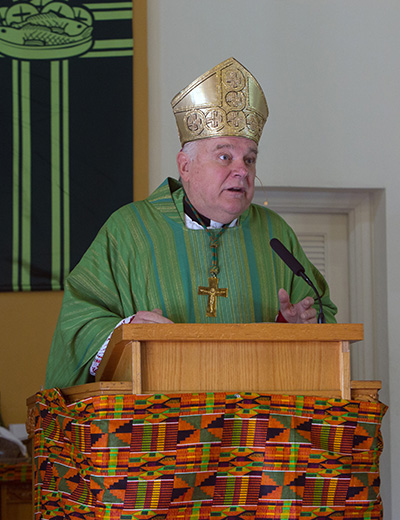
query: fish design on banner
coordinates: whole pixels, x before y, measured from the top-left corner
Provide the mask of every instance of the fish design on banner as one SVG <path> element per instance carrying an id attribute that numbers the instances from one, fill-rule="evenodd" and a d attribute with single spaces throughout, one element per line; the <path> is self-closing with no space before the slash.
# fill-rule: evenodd
<path id="1" fill-rule="evenodd" d="M 33 0 L 29 2 L 18 2 L 8 7 L 0 7 L 0 51 L 3 55 L 17 59 L 32 60 L 39 59 L 44 60 L 64 59 L 84 54 L 93 46 L 93 16 L 87 8 L 73 7 L 62 1 Z"/>

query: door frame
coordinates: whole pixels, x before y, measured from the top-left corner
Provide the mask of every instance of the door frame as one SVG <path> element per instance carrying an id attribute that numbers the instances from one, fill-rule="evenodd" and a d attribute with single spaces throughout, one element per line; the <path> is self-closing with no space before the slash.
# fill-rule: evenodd
<path id="1" fill-rule="evenodd" d="M 382 360 L 382 347 L 387 346 L 387 311 L 386 255 L 385 210 L 385 189 L 357 189 L 269 187 L 267 188 L 256 188 L 254 202 L 263 205 L 267 196 L 269 208 L 284 216 L 284 212 L 319 214 L 340 213 L 348 216 L 348 228 L 350 316 L 351 323 L 364 323 L 364 341 L 354 344 L 352 348 L 352 379 L 379 379 L 386 380 L 386 367 Z"/>

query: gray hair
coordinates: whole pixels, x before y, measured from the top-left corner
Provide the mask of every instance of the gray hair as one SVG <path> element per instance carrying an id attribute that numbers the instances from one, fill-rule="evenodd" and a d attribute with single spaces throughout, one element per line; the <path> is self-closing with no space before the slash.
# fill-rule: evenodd
<path id="1" fill-rule="evenodd" d="M 197 156 L 198 150 L 198 146 L 199 142 L 197 141 L 191 141 L 186 143 L 185 143 L 183 147 L 182 148 L 182 152 L 186 154 L 190 159 L 192 162 Z"/>

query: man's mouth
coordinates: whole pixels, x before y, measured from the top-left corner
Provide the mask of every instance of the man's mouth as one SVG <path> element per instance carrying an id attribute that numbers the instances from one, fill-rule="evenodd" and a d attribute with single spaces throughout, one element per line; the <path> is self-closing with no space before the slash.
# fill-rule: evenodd
<path id="1" fill-rule="evenodd" d="M 228 188 L 227 191 L 239 193 L 244 193 L 245 191 L 246 190 L 242 187 L 230 187 L 232 188 Z"/>

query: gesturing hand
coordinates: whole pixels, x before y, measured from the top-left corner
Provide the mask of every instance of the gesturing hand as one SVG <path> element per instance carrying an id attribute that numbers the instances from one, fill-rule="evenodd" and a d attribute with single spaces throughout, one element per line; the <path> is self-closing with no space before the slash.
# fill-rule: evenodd
<path id="1" fill-rule="evenodd" d="M 308 296 L 296 304 L 292 304 L 286 290 L 280 288 L 279 293 L 280 312 L 288 323 L 317 323 L 317 311 L 312 307 L 314 303 L 314 299 Z"/>

